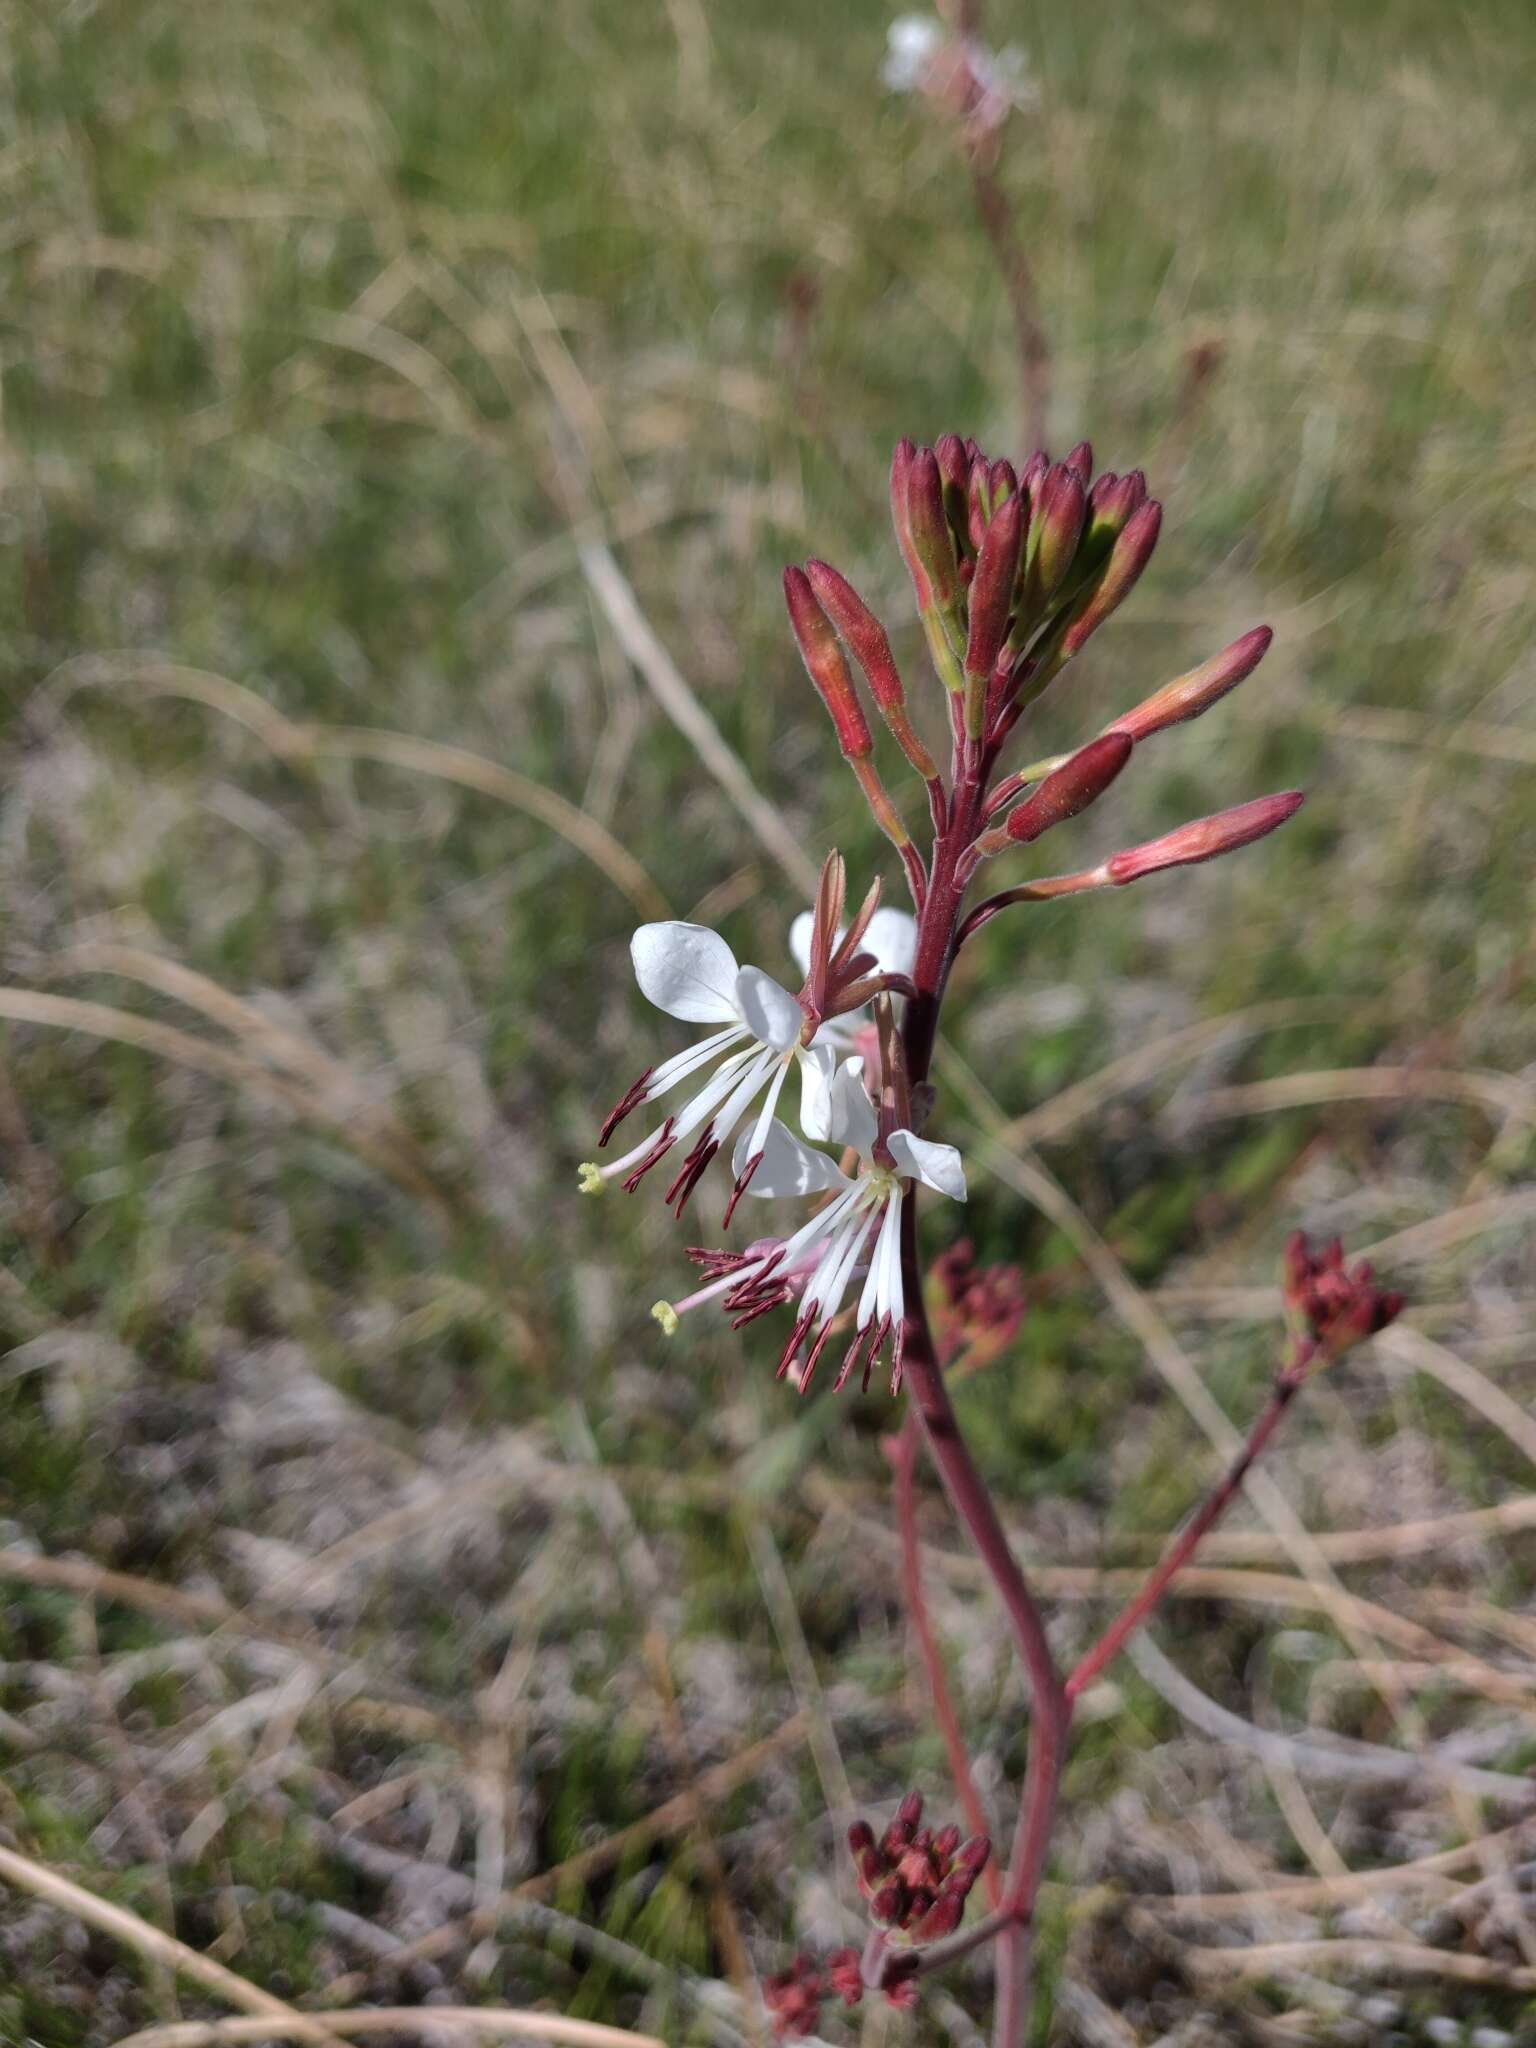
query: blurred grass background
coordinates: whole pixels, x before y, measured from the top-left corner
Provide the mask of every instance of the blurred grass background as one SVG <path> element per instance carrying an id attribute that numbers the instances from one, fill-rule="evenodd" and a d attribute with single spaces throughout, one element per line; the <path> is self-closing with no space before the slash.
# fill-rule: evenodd
<path id="1" fill-rule="evenodd" d="M 634 991 L 625 944 L 637 913 L 698 916 L 784 974 L 800 895 L 661 709 L 582 566 L 611 548 L 656 635 L 812 863 L 829 843 L 901 887 L 820 724 L 783 624 L 778 571 L 804 555 L 835 560 L 889 619 L 911 677 L 920 671 L 883 504 L 900 433 L 1017 448 L 1019 394 L 1006 301 L 943 123 L 879 85 L 886 9 L 525 0 L 9 10 L 0 136 L 0 1838 L 297 2001 L 541 2001 L 676 2040 L 754 2037 L 716 1982 L 851 1937 L 828 1817 L 918 1783 L 946 1808 L 942 1756 L 915 1694 L 886 1527 L 888 1403 L 820 1398 L 801 1411 L 773 1384 L 771 1337 L 693 1322 L 666 1348 L 647 1310 L 682 1292 L 680 1236 L 658 1205 L 574 1191 L 596 1122 L 635 1072 L 681 1041 Z M 950 1007 L 945 1134 L 971 1149 L 966 1229 L 1030 1276 L 1035 1303 L 1015 1356 L 963 1390 L 982 1456 L 1041 1561 L 1082 1571 L 1166 1530 L 1217 1462 L 1198 1384 L 1240 1425 L 1274 1348 L 1274 1254 L 1287 1228 L 1340 1229 L 1416 1304 L 1300 1416 L 1272 1470 L 1353 1591 L 1436 1631 L 1384 1695 L 1357 1612 L 1328 1613 L 1324 1558 L 1252 1517 L 1228 1556 L 1289 1574 L 1297 1619 L 1227 1585 L 1170 1611 L 1157 1640 L 1212 1701 L 1519 1773 L 1532 1754 L 1533 16 L 1525 0 L 1048 8 L 993 0 L 990 39 L 1025 46 L 1040 104 L 1010 128 L 1003 165 L 1054 353 L 1052 443 L 1089 436 L 1167 501 L 1164 541 L 1133 603 L 1039 710 L 1029 750 L 1048 753 L 1263 618 L 1277 630 L 1258 676 L 1201 724 L 1161 739 L 1088 821 L 1068 860 L 1266 789 L 1304 784 L 1308 807 L 1275 841 L 1218 868 L 998 921 Z M 1509 1820 L 1464 1790 L 1273 1777 L 1197 1732 L 1156 1680 L 1123 1666 L 1084 1735 L 1063 1829 L 1039 2039 L 1408 2041 L 1523 2024 L 1535 1934 L 1516 1871 L 1448 1933 L 1413 1896 L 1254 1920 L 1156 1921 L 1108 1898 L 1393 1864 Z M 27 1899 L 0 1893 L 0 2040 L 82 2048 L 221 2003 Z M 968 1728 L 999 1815 L 1024 1748 L 1020 1693 L 988 1608 L 961 1576 L 935 1592 Z M 393 1968 L 390 1950 L 603 1841 L 799 1714 L 697 1826 L 636 1841 L 484 1930 Z M 1413 1940 L 1413 1966 L 1316 1954 L 1249 1982 L 1197 1959 L 1241 1933 Z M 870 2038 L 968 2041 L 984 1977 Z M 1058 1579 L 1063 1647 L 1088 1638 L 1082 1580 Z M 1368 1532 L 1431 1525 L 1410 1556 Z"/>

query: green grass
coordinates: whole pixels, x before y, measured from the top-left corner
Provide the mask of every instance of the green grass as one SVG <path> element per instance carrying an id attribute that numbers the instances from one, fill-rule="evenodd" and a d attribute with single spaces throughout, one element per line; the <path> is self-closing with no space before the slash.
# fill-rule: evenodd
<path id="1" fill-rule="evenodd" d="M 0 1822 L 20 1847 L 163 1920 L 164 1884 L 137 1882 L 217 1798 L 243 1786 L 202 1858 L 170 1870 L 182 1936 L 295 1998 L 358 1964 L 344 1937 L 280 1893 L 409 1929 L 412 1902 L 302 1832 L 396 1773 L 420 1779 L 372 1834 L 425 1861 L 522 1877 L 639 1817 L 682 1782 L 643 1653 L 641 1613 L 658 1617 L 700 1768 L 764 1733 L 797 1703 L 744 1531 L 772 1523 L 858 1798 L 878 1806 L 913 1775 L 943 1804 L 942 1764 L 906 1685 L 892 1566 L 827 1501 L 884 1519 L 879 1399 L 793 1410 L 771 1377 L 772 1338 L 690 1326 L 665 1348 L 646 1310 L 685 1285 L 677 1235 L 654 1203 L 581 1202 L 573 1175 L 611 1098 L 678 1038 L 632 990 L 626 898 L 582 852 L 516 805 L 371 761 L 284 759 L 216 705 L 146 686 L 167 665 L 241 685 L 292 722 L 385 728 L 501 762 L 579 806 L 633 856 L 674 914 L 719 917 L 741 956 L 779 972 L 796 896 L 625 659 L 582 579 L 572 535 L 605 534 L 689 684 L 814 862 L 829 843 L 900 888 L 804 687 L 777 595 L 784 560 L 826 555 L 879 606 L 913 680 L 920 653 L 883 504 L 891 442 L 955 427 L 1011 448 L 1019 415 L 1008 309 L 943 125 L 878 86 L 886 9 L 454 1 L 19 11 L 0 106 L 5 469 L 0 556 L 0 980 L 185 1029 L 287 1083 L 272 1046 L 152 987 L 110 943 L 182 963 L 334 1062 L 299 1117 L 265 1086 L 82 1032 L 0 1021 L 0 1338 L 0 1509 L 7 1541 L 278 1609 L 357 1664 L 368 1693 L 441 1720 L 366 1731 L 325 1692 L 295 1708 L 289 1770 L 259 1770 L 262 1729 L 165 1782 L 153 1770 L 219 1707 L 278 1680 L 230 1638 L 144 1678 L 108 1716 L 89 1674 L 196 1630 L 49 1588 L 0 1588 L 0 1706 L 48 1738 L 16 1759 Z M 1003 164 L 1054 350 L 1053 439 L 1147 471 L 1168 506 L 1161 551 L 1132 604 L 1038 712 L 1029 751 L 1054 751 L 1261 618 L 1277 640 L 1259 675 L 1208 720 L 1164 738 L 1073 836 L 1085 858 L 1263 789 L 1304 782 L 1311 801 L 1285 834 L 1228 865 L 992 925 L 955 989 L 951 1047 L 1010 1116 L 1185 1026 L 1291 997 L 1311 1006 L 1123 1091 L 1045 1143 L 1043 1157 L 1140 1286 L 1157 1292 L 1212 1392 L 1241 1421 L 1263 1386 L 1270 1329 L 1193 1305 L 1187 1289 L 1262 1286 L 1296 1221 L 1367 1239 L 1530 1184 L 1526 1131 L 1463 1105 L 1412 1099 L 1202 1118 L 1204 1090 L 1345 1066 L 1528 1072 L 1532 994 L 1532 413 L 1536 23 L 1521 0 L 1363 0 L 1236 12 L 1195 0 L 1052 11 L 993 1 L 989 35 L 1028 47 L 1042 103 L 1010 128 Z M 1040 1296 L 1013 1358 L 964 1390 L 985 1466 L 1042 1557 L 1096 1558 L 1100 1533 L 1166 1528 L 1195 1498 L 1213 1459 L 1058 1228 L 980 1169 L 965 1224 L 986 1255 L 1021 1262 Z M 1366 1362 L 1318 1395 L 1274 1467 L 1299 1512 L 1321 1528 L 1490 1504 L 1530 1484 L 1519 1448 L 1430 1378 Z M 670 1841 L 555 1904 L 641 1953 L 631 1967 L 526 1927 L 447 1985 L 704 2040 L 688 1973 L 722 1974 L 704 1857 Z M 1306 1867 L 1284 1819 L 1131 1673 L 1086 1742 L 1059 1870 L 1080 1887 L 1125 1875 L 1091 1816 L 1117 1789 L 1141 1802 L 1149 1843 L 1183 1819 L 1145 1753 L 1175 1743 L 1188 1790 L 1268 1866 Z M 828 1938 L 834 1847 L 811 1761 L 792 1751 L 712 1819 L 752 1955 Z M 94 2047 L 166 2013 L 163 1993 L 104 1943 L 65 1948 L 0 1903 L 0 2040 Z M 1416 1260 L 1403 1277 L 1436 1338 L 1529 1400 L 1530 1212 Z M 1020 1703 L 982 1606 L 953 1594 L 940 1610 L 976 1748 L 1018 1766 Z M 1178 1605 L 1163 1640 L 1225 1704 L 1249 1713 L 1248 1652 L 1283 1621 L 1253 1608 Z M 1529 1603 L 1528 1541 L 1352 1577 L 1389 1606 L 1431 1583 Z M 1399 1860 L 1465 1824 L 1434 1805 L 1375 1825 L 1326 1789 L 1321 1810 L 1353 1861 Z M 626 1506 L 516 1476 L 533 1453 L 615 1466 Z M 1520 2000 L 1449 1985 L 1402 1996 L 1407 2040 L 1421 2008 L 1518 2025 Z M 419 1510 L 311 1592 L 298 1564 L 407 1508 Z M 1097 1982 L 1092 1934 L 1052 1923 L 1053 1970 Z M 1146 1961 L 1132 2024 L 1189 2005 Z M 157 1787 L 138 1835 L 112 1820 L 135 1771 Z M 1501 1711 L 1430 1691 L 1436 1733 Z M 1339 1724 L 1384 1741 L 1392 1725 L 1351 1691 Z M 478 1485 L 485 1505 L 448 1522 L 430 1504 Z M 1254 2025 L 1305 1995 L 1239 1995 Z M 1193 351 L 1218 367 L 1190 399 Z"/>

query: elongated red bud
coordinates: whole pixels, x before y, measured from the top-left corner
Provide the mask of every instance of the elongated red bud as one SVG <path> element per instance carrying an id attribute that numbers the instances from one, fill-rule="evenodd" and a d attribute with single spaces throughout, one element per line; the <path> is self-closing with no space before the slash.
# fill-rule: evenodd
<path id="1" fill-rule="evenodd" d="M 1093 450 L 1090 441 L 1084 440 L 1077 444 L 1069 453 L 1065 459 L 1065 467 L 1075 472 L 1086 489 L 1092 474 Z"/>
<path id="2" fill-rule="evenodd" d="M 893 452 L 890 476 L 890 498 L 893 524 L 901 553 L 913 583 L 920 612 L 928 608 L 933 599 L 911 533 L 909 510 L 909 477 L 917 452 L 914 444 L 907 437 L 899 440 Z"/>
<path id="3" fill-rule="evenodd" d="M 1083 479 L 1071 468 L 1064 465 L 1050 474 L 1041 489 L 1038 514 L 1031 527 L 1026 602 L 1032 605 L 1045 604 L 1061 585 L 1073 560 L 1084 528 L 1087 500 Z"/>
<path id="4" fill-rule="evenodd" d="M 959 436 L 951 432 L 941 435 L 934 444 L 934 453 L 941 476 L 945 509 L 952 532 L 963 542 L 968 536 L 967 507 L 971 462 L 965 444 Z"/>
<path id="5" fill-rule="evenodd" d="M 1146 499 L 1145 478 L 1139 470 L 1120 477 L 1107 473 L 1095 482 L 1089 495 L 1089 505 L 1083 543 L 1083 559 L 1088 566 L 1095 566 L 1105 558 L 1132 515 Z"/>
<path id="6" fill-rule="evenodd" d="M 1018 491 L 1018 479 L 1012 464 L 1005 458 L 992 463 L 988 472 L 988 488 L 991 507 L 994 513 L 1004 500 Z"/>
<path id="7" fill-rule="evenodd" d="M 943 1893 L 922 1916 L 914 1921 L 909 1930 L 912 1939 L 921 1944 L 944 1938 L 957 1930 L 963 1917 L 965 1903 L 964 1898 L 953 1893 Z"/>
<path id="8" fill-rule="evenodd" d="M 1015 595 L 1023 535 L 1023 502 L 1016 493 L 1006 499 L 992 517 L 978 558 L 976 574 L 970 590 L 969 634 L 965 663 L 967 677 L 988 678 L 1004 642 Z"/>
<path id="9" fill-rule="evenodd" d="M 806 563 L 804 573 L 818 602 L 840 633 L 864 671 L 875 701 L 882 709 L 901 708 L 905 701 L 902 682 L 883 626 L 842 574 L 826 562 L 814 559 Z"/>
<path id="10" fill-rule="evenodd" d="M 1031 495 L 1036 493 L 1040 483 L 1051 467 L 1049 456 L 1045 450 L 1037 449 L 1029 458 L 1020 474 L 1020 490 Z"/>
<path id="11" fill-rule="evenodd" d="M 1249 676 L 1266 653 L 1272 639 L 1272 629 L 1262 625 L 1245 634 L 1198 667 L 1174 679 L 1128 713 L 1114 721 L 1112 730 L 1128 734 L 1139 741 L 1154 733 L 1198 717 Z"/>
<path id="12" fill-rule="evenodd" d="M 872 752 L 872 737 L 845 658 L 830 620 L 819 604 L 805 572 L 791 565 L 784 570 L 784 590 L 792 626 L 807 670 L 832 719 L 844 757 L 862 760 Z"/>
<path id="13" fill-rule="evenodd" d="M 1056 825 L 1084 811 L 1115 780 L 1131 756 L 1134 743 L 1128 734 L 1116 730 L 1089 742 L 1043 780 L 1029 797 L 1007 816 L 1006 831 L 1008 839 L 1017 844 L 1030 844 Z"/>
<path id="14" fill-rule="evenodd" d="M 985 462 L 974 464 L 969 477 L 967 500 L 968 533 L 972 554 L 978 553 L 985 538 L 991 508 L 989 472 Z"/>
<path id="15" fill-rule="evenodd" d="M 941 1866 L 947 1866 L 954 1857 L 960 1845 L 962 1837 L 960 1828 L 951 1823 L 936 1832 L 932 1844 L 932 1852 L 935 1859 Z"/>
<path id="16" fill-rule="evenodd" d="M 963 492 L 968 483 L 971 461 L 967 446 L 959 435 L 947 431 L 936 439 L 933 451 L 946 488 L 953 488 Z"/>
<path id="17" fill-rule="evenodd" d="M 1304 792 L 1293 791 L 1269 795 L 1189 823 L 1154 840 L 1114 855 L 1103 869 L 1110 882 L 1119 887 L 1163 869 L 1209 861 L 1268 835 L 1289 819 L 1304 801 Z"/>
<path id="18" fill-rule="evenodd" d="M 900 1925 L 904 1921 L 909 1903 L 906 1888 L 898 1878 L 892 1877 L 874 1893 L 869 1902 L 869 1917 L 878 1926 Z"/>
<path id="19" fill-rule="evenodd" d="M 972 1884 L 991 1857 L 991 1839 L 985 1835 L 977 1835 L 968 1839 L 959 1850 L 956 1860 L 957 1868 L 967 1872 Z"/>
<path id="20" fill-rule="evenodd" d="M 1063 634 L 1060 652 L 1063 660 L 1075 655 L 1103 622 L 1115 611 L 1139 579 L 1156 546 L 1163 511 L 1158 500 L 1147 500 L 1133 513 L 1113 545 L 1104 571 Z"/>
<path id="21" fill-rule="evenodd" d="M 956 554 L 945 505 L 943 479 L 933 449 L 918 449 L 907 471 L 907 519 L 912 545 L 933 601 L 946 610 L 954 604 L 961 588 Z"/>
<path id="22" fill-rule="evenodd" d="M 805 574 L 816 597 L 860 665 L 886 724 L 912 765 L 926 781 L 935 779 L 937 767 L 907 717 L 902 681 L 885 630 L 844 576 L 828 564 L 814 559 L 805 565 Z"/>

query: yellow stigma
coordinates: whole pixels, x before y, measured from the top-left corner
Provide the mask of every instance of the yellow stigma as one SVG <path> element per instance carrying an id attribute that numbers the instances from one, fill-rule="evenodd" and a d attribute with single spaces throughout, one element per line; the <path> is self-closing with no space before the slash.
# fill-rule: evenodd
<path id="1" fill-rule="evenodd" d="M 651 1314 L 668 1337 L 675 1335 L 679 1324 L 679 1318 L 677 1312 L 669 1301 L 659 1300 L 652 1305 Z"/>
<path id="2" fill-rule="evenodd" d="M 601 1194 L 606 1184 L 598 1164 L 592 1160 L 579 1164 L 579 1191 L 583 1194 Z"/>

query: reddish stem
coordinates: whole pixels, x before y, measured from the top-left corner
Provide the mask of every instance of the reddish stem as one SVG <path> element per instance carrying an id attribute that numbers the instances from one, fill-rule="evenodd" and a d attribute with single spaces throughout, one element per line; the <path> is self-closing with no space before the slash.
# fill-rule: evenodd
<path id="1" fill-rule="evenodd" d="M 895 1438 L 887 1441 L 887 1455 L 893 1468 L 895 1513 L 901 1548 L 904 1595 L 955 1789 L 971 1835 L 990 1835 L 991 1831 L 977 1790 L 924 1593 L 916 1514 L 915 1470 L 918 1435 L 910 1414 Z M 999 1907 L 1003 1896 L 1003 1883 L 995 1862 L 987 1862 L 981 1877 L 991 1907 Z"/>
<path id="2" fill-rule="evenodd" d="M 1032 1704 L 1030 1743 L 1013 1857 L 1005 1884 L 997 1942 L 998 1986 L 994 2024 L 994 2048 L 1019 2048 L 1028 2018 L 1028 1958 L 1034 1898 L 1045 1860 L 1071 1712 L 1036 1603 L 958 1424 L 941 1371 L 924 1302 L 916 1230 L 916 1184 L 903 1202 L 901 1250 L 905 1311 L 903 1371 L 912 1405 L 951 1504 L 1000 1594 L 1029 1684 Z M 975 837 L 985 796 L 986 771 L 980 750 L 958 745 L 950 830 L 935 845 L 912 971 L 915 994 L 908 1002 L 902 1030 L 907 1069 L 914 1087 L 927 1083 L 944 989 L 954 954 L 964 889 L 956 868 Z"/>
<path id="3" fill-rule="evenodd" d="M 1306 1359 L 1294 1359 L 1279 1373 L 1267 1404 L 1227 1472 L 1183 1530 L 1178 1533 L 1141 1588 L 1081 1660 L 1066 1681 L 1065 1691 L 1069 1702 L 1075 1702 L 1088 1685 L 1112 1662 L 1129 1638 L 1153 1612 L 1172 1581 L 1234 1499 L 1252 1465 L 1264 1449 L 1303 1382 Z"/>

